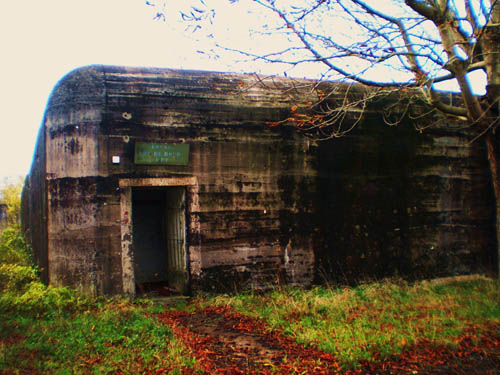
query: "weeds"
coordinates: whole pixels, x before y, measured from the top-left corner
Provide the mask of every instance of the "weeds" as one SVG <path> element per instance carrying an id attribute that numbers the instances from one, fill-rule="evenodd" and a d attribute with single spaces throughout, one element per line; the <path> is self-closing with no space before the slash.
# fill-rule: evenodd
<path id="1" fill-rule="evenodd" d="M 423 342 L 429 342 L 434 345 L 456 346 L 456 339 L 467 327 L 495 325 L 500 328 L 500 306 L 496 299 L 496 286 L 494 281 L 483 279 L 465 283 L 456 283 L 444 286 L 434 286 L 422 284 L 410 285 L 400 281 L 396 282 L 386 281 L 362 285 L 355 288 L 344 288 L 282 289 L 263 294 L 246 293 L 235 296 L 217 296 L 209 302 L 216 305 L 230 305 L 239 312 L 263 319 L 274 329 L 280 330 L 305 345 L 313 345 L 327 352 L 333 353 L 345 367 L 355 367 L 360 361 L 381 358 L 387 358 L 400 353 L 407 347 Z"/>
<path id="2" fill-rule="evenodd" d="M 37 374 L 108 374 L 113 373 L 128 374 L 143 373 L 150 370 L 159 373 L 181 373 L 183 368 L 192 368 L 196 362 L 191 354 L 173 335 L 170 329 L 156 320 L 152 314 L 159 311 L 160 307 L 147 301 L 132 303 L 128 300 L 95 298 L 82 295 L 72 289 L 47 287 L 39 281 L 36 270 L 27 264 L 23 254 L 27 249 L 22 245 L 14 245 L 10 242 L 4 247 L 6 229 L 0 241 L 0 254 L 2 261 L 6 259 L 3 249 L 12 249 L 12 253 L 17 253 L 22 262 L 7 262 L 0 263 L 0 374 L 30 373 Z"/>
<path id="3" fill-rule="evenodd" d="M 0 233 L 0 264 L 14 264 L 28 266 L 32 264 L 31 250 L 27 245 L 23 236 L 19 224 L 10 226 Z"/>
<path id="4" fill-rule="evenodd" d="M 163 307 L 145 299 L 132 302 L 128 300 L 95 298 L 84 296 L 72 289 L 47 287 L 40 282 L 35 268 L 30 265 L 30 254 L 17 225 L 12 225 L 0 235 L 0 374 L 30 373 L 37 374 L 131 374 L 147 372 L 181 374 L 187 368 L 195 372 L 200 369 L 194 356 L 175 336 L 170 328 L 156 320 L 155 315 L 163 312 Z M 500 309 L 495 282 L 485 279 L 437 286 L 426 284 L 410 285 L 400 281 L 387 281 L 361 285 L 355 288 L 327 288 L 319 287 L 307 290 L 295 288 L 278 289 L 264 294 L 244 293 L 234 296 L 208 296 L 193 304 L 186 305 L 185 301 L 178 301 L 174 309 L 188 312 L 205 305 L 228 305 L 242 313 L 264 320 L 269 328 L 280 331 L 306 346 L 310 345 L 335 355 L 346 369 L 355 367 L 364 360 L 370 361 L 388 358 L 422 342 L 451 347 L 457 346 L 457 337 L 473 326 L 476 332 L 496 326 L 496 334 L 500 335 Z"/>

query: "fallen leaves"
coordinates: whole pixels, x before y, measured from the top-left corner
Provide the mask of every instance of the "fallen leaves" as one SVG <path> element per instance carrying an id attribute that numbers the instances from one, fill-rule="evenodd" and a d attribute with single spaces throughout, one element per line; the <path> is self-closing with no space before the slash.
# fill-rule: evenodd
<path id="1" fill-rule="evenodd" d="M 341 371 L 340 366 L 334 356 L 309 347 L 307 348 L 284 336 L 279 332 L 269 330 L 263 322 L 237 313 L 226 307 L 204 309 L 197 312 L 194 319 L 184 314 L 172 313 L 161 314 L 160 319 L 171 326 L 175 334 L 179 334 L 183 341 L 194 353 L 202 370 L 211 374 L 301 374 L 335 374 Z M 212 326 L 211 330 L 206 328 Z"/>
<path id="2" fill-rule="evenodd" d="M 180 312 L 168 312 L 160 314 L 159 318 L 171 327 L 175 334 L 193 353 L 197 360 L 197 365 L 192 369 L 185 369 L 184 374 L 190 374 L 200 370 L 210 374 L 341 374 L 349 375 L 366 374 L 500 374 L 500 338 L 495 327 L 481 333 L 476 327 L 472 327 L 457 340 L 458 349 L 451 347 L 436 347 L 430 342 L 421 342 L 417 344 L 408 344 L 405 338 L 401 338 L 401 345 L 405 346 L 406 350 L 390 359 L 381 359 L 376 356 L 369 361 L 362 361 L 355 369 L 342 369 L 337 360 L 332 354 L 323 352 L 313 347 L 304 347 L 280 332 L 269 328 L 263 321 L 246 316 L 224 306 L 201 309 L 192 313 Z"/>

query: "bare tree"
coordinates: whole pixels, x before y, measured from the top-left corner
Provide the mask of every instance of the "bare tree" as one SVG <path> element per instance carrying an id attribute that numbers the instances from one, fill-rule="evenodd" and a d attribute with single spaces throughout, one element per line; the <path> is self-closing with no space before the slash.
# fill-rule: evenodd
<path id="1" fill-rule="evenodd" d="M 280 39 L 280 47 L 270 51 L 262 49 L 246 49 L 215 42 L 219 48 L 240 53 L 252 59 L 294 67 L 307 64 L 321 65 L 323 77 L 342 78 L 351 83 L 355 82 L 369 88 L 354 100 L 346 100 L 335 107 L 321 106 L 323 112 L 310 117 L 301 114 L 294 108 L 296 115 L 284 120 L 302 128 L 319 130 L 320 137 L 339 137 L 351 129 L 339 126 L 347 113 L 355 111 L 360 114 L 369 99 L 395 91 L 418 90 L 427 106 L 445 115 L 465 120 L 478 139 L 486 143 L 494 193 L 496 200 L 496 228 L 500 276 L 500 187 L 499 162 L 500 150 L 495 131 L 499 123 L 500 99 L 500 0 L 241 0 L 228 0 L 233 4 L 242 3 L 260 8 L 266 16 L 265 22 L 252 32 Z M 193 29 L 203 29 L 203 25 L 217 22 L 218 1 L 198 0 L 196 4 L 188 6 L 182 13 L 182 18 L 193 25 Z M 456 81 L 461 99 L 458 103 L 444 101 L 435 86 L 446 81 Z M 475 96 L 469 73 L 481 70 L 486 78 L 486 95 Z M 412 105 L 407 101 L 408 109 Z"/>

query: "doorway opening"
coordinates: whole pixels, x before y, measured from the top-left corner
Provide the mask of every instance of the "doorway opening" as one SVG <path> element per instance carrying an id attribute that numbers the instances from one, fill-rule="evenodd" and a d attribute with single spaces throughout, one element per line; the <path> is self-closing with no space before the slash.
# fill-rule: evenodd
<path id="1" fill-rule="evenodd" d="M 137 294 L 145 294 L 155 296 L 182 295 L 188 293 L 188 286 L 186 230 L 186 186 L 170 186 L 168 187 L 132 187 L 132 233 L 134 254 L 133 259 L 134 264 L 135 288 Z"/>

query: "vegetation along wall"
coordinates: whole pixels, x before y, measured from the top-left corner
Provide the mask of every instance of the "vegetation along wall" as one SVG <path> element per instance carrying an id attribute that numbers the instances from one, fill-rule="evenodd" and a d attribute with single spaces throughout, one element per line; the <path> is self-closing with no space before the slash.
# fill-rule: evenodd
<path id="1" fill-rule="evenodd" d="M 197 290 L 232 291 L 241 288 L 261 288 L 283 282 L 305 285 L 326 280 L 349 283 L 369 278 L 397 275 L 412 278 L 461 274 L 490 270 L 494 252 L 494 225 L 491 194 L 484 150 L 463 130 L 454 129 L 452 124 L 437 125 L 420 134 L 408 118 L 395 127 L 386 126 L 378 107 L 367 110 L 360 123 L 343 137 L 323 142 L 312 140 L 290 126 L 271 126 L 293 115 L 295 99 L 311 97 L 313 83 L 274 78 L 262 79 L 254 75 L 100 66 L 90 66 L 73 71 L 61 80 L 49 98 L 32 167 L 23 195 L 23 222 L 45 280 L 52 285 L 71 285 L 91 294 L 136 294 L 152 291 L 165 294 L 190 293 Z"/>
<path id="2" fill-rule="evenodd" d="M 0 202 L 0 232 L 1 234 L 2 230 L 6 228 L 7 226 L 7 205 L 3 203 Z"/>

